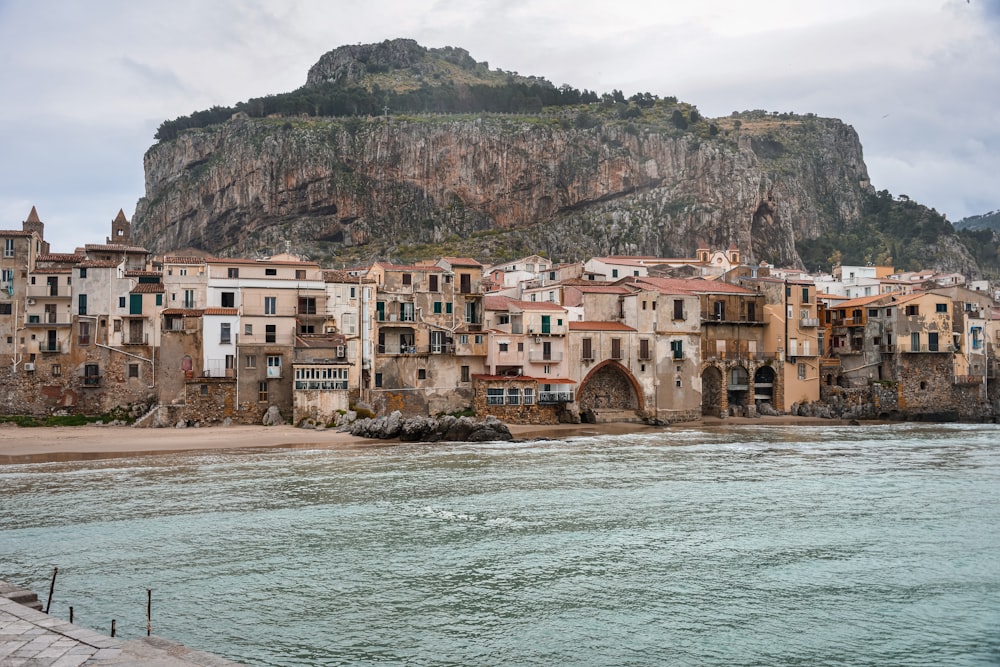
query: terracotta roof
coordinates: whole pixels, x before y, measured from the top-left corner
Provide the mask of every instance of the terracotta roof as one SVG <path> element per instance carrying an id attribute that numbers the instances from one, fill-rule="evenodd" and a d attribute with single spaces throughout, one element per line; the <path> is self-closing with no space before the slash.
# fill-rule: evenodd
<path id="1" fill-rule="evenodd" d="M 36 210 L 36 207 L 33 205 L 25 222 L 32 223 L 37 223 L 41 222 Z"/>
<path id="2" fill-rule="evenodd" d="M 149 253 L 146 249 L 142 247 L 120 244 L 87 244 L 84 246 L 87 251 L 108 252 L 144 253 Z"/>
<path id="3" fill-rule="evenodd" d="M 56 274 L 72 274 L 72 268 L 68 267 L 55 267 L 43 268 L 36 265 L 36 269 L 32 273 L 32 275 L 38 276 Z"/>
<path id="4" fill-rule="evenodd" d="M 594 259 L 603 263 L 611 265 L 642 267 L 647 267 L 646 263 L 641 260 L 644 259 L 656 259 L 652 257 L 642 258 L 627 256 L 609 256 L 605 257 L 599 257 Z"/>
<path id="5" fill-rule="evenodd" d="M 158 271 L 136 270 L 126 270 L 124 273 L 125 276 L 130 277 L 158 277 L 162 276 L 162 273 Z"/>
<path id="6" fill-rule="evenodd" d="M 21 230 L 0 230 L 0 237 L 29 237 L 33 235 L 33 232 Z"/>
<path id="7" fill-rule="evenodd" d="M 165 291 L 163 285 L 159 283 L 139 283 L 132 289 L 130 293 L 137 294 L 143 294 L 162 293 Z"/>
<path id="8" fill-rule="evenodd" d="M 237 308 L 210 307 L 203 310 L 204 315 L 233 316 L 240 314 Z"/>
<path id="9" fill-rule="evenodd" d="M 508 311 L 510 303 L 511 302 L 517 301 L 509 297 L 501 295 L 485 295 L 483 301 L 485 310 L 496 311 Z"/>
<path id="10" fill-rule="evenodd" d="M 440 259 L 453 266 L 459 266 L 482 267 L 482 264 L 474 259 L 468 258 L 444 257 Z"/>
<path id="11" fill-rule="evenodd" d="M 568 328 L 572 331 L 612 331 L 635 332 L 635 329 L 620 322 L 610 321 L 571 321 Z"/>
<path id="12" fill-rule="evenodd" d="M 206 257 L 185 256 L 164 256 L 163 261 L 164 264 L 185 264 L 198 265 L 206 263 Z"/>
<path id="13" fill-rule="evenodd" d="M 892 299 L 892 295 L 888 294 L 880 294 L 852 299 L 838 303 L 835 307 L 838 308 L 848 308 L 858 306 L 865 306 L 881 300 L 885 300 L 888 301 Z"/>
<path id="14" fill-rule="evenodd" d="M 123 209 L 120 209 L 117 215 L 112 222 L 117 223 L 128 222 L 128 221 L 124 214 Z"/>
<path id="15" fill-rule="evenodd" d="M 52 253 L 40 255 L 36 258 L 36 263 L 41 262 L 69 262 L 76 263 L 84 260 L 85 256 L 72 253 Z"/>
<path id="16" fill-rule="evenodd" d="M 162 310 L 160 315 L 178 315 L 190 317 L 201 317 L 203 313 L 203 309 L 193 309 L 171 308 Z"/>

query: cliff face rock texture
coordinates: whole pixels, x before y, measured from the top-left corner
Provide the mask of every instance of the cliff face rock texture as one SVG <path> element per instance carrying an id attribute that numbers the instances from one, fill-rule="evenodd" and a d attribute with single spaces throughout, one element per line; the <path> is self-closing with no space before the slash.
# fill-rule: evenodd
<path id="1" fill-rule="evenodd" d="M 734 242 L 753 258 L 783 265 L 799 265 L 794 241 L 816 237 L 832 226 L 848 226 L 859 217 L 864 194 L 871 188 L 855 130 L 837 120 L 808 117 L 736 123 L 721 118 L 711 137 L 635 122 L 606 122 L 583 128 L 563 111 L 552 115 L 390 116 L 371 118 L 250 118 L 238 113 L 227 122 L 185 132 L 173 140 L 154 145 L 145 156 L 146 193 L 136 206 L 134 238 L 156 252 L 192 246 L 225 256 L 280 251 L 285 243 L 316 260 L 340 257 L 391 257 L 416 244 L 435 244 L 441 249 L 491 259 L 539 250 L 562 260 L 597 254 L 641 254 L 690 257 L 699 242 L 722 248 Z M 309 77 L 340 77 L 350 61 L 315 66 Z"/>

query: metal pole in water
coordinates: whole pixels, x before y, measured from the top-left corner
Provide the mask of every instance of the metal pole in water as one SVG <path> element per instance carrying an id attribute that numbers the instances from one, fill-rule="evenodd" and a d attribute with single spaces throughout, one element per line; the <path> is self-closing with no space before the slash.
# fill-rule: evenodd
<path id="1" fill-rule="evenodd" d="M 55 567 L 53 573 L 47 602 L 45 612 L 48 615 L 53 595 L 54 587 L 58 571 L 58 567 Z"/>
<path id="2" fill-rule="evenodd" d="M 110 635 L 113 639 L 116 635 L 116 620 L 112 618 L 111 627 L 111 633 Z"/>
<path id="3" fill-rule="evenodd" d="M 72 625 L 74 618 L 74 609 L 71 605 L 69 608 L 69 621 Z"/>
<path id="4" fill-rule="evenodd" d="M 151 636 L 151 589 L 147 589 L 147 636 Z"/>

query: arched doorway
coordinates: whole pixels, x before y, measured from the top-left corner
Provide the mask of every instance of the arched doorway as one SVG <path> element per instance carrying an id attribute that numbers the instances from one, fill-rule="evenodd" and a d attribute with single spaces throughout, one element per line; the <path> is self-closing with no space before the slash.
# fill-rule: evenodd
<path id="1" fill-rule="evenodd" d="M 754 404 L 759 405 L 763 403 L 767 403 L 774 406 L 774 387 L 776 374 L 772 367 L 768 366 L 762 366 L 756 370 L 754 377 Z"/>
<path id="2" fill-rule="evenodd" d="M 622 410 L 633 411 L 642 409 L 642 401 L 637 391 L 635 382 L 626 369 L 617 363 L 608 361 L 592 370 L 583 381 L 578 397 L 578 401 L 581 412 L 587 410 L 595 411 L 606 410 Z"/>
<path id="3" fill-rule="evenodd" d="M 722 372 L 716 367 L 710 366 L 705 368 L 702 374 L 702 415 L 718 417 L 722 408 L 722 391 L 723 379 Z"/>
<path id="4" fill-rule="evenodd" d="M 731 413 L 737 408 L 750 404 L 749 397 L 749 375 L 747 370 L 742 366 L 737 365 L 732 367 L 729 371 L 728 378 L 727 394 L 729 407 Z"/>

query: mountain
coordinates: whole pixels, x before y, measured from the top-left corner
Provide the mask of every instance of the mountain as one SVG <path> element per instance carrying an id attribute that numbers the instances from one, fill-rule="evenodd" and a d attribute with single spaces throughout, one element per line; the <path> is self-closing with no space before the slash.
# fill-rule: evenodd
<path id="1" fill-rule="evenodd" d="M 707 120 L 690 104 L 641 92 L 627 98 L 618 90 L 602 95 L 490 68 L 459 48 L 427 49 L 408 39 L 338 48 L 319 58 L 300 90 L 215 108 L 163 123 L 145 157 L 146 190 L 133 219 L 134 238 L 156 252 L 191 246 L 222 255 L 252 255 L 284 249 L 286 240 L 300 253 L 330 264 L 385 258 L 397 261 L 437 255 L 469 255 L 495 261 L 539 251 L 564 261 L 601 253 L 690 256 L 700 242 L 723 248 L 735 242 L 752 260 L 802 266 L 805 251 L 811 263 L 842 240 L 879 241 L 866 220 L 878 219 L 869 209 L 885 204 L 900 230 L 885 241 L 883 251 L 905 256 L 908 236 L 924 237 L 918 252 L 923 265 L 958 271 L 975 265 L 943 217 L 915 203 L 881 198 L 870 184 L 857 132 L 837 119 L 753 111 Z"/>
<path id="2" fill-rule="evenodd" d="M 978 230 L 991 230 L 1000 232 L 1000 211 L 994 211 L 985 214 L 967 217 L 954 223 L 955 229 L 960 231 L 969 230 L 975 231 Z"/>

